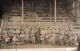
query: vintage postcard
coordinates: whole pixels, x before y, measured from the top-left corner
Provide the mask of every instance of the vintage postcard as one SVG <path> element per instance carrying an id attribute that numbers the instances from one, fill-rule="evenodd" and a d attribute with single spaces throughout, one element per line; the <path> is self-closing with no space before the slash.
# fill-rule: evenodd
<path id="1" fill-rule="evenodd" d="M 80 0 L 0 0 L 0 49 L 14 49 L 13 51 L 17 51 L 16 49 L 27 49 L 31 48 L 29 49 L 42 48 L 53 48 L 53 49 L 53 51 L 55 51 L 54 49 L 57 48 L 65 48 L 65 50 L 69 47 L 73 49 L 77 48 L 79 43 L 80 35 L 79 36 L 80 32 L 80 13 L 79 15 L 80 11 Z"/>

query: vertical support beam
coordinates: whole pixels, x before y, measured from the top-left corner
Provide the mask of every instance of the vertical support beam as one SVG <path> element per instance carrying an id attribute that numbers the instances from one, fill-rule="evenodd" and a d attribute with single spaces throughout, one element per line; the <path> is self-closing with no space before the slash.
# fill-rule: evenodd
<path id="1" fill-rule="evenodd" d="M 65 16 L 63 19 L 63 24 L 65 21 Z"/>
<path id="2" fill-rule="evenodd" d="M 75 7 L 75 3 L 73 1 L 73 8 Z M 73 15 L 74 13 L 74 9 L 73 10 Z"/>
<path id="3" fill-rule="evenodd" d="M 23 25 L 24 15 L 24 0 L 22 0 L 22 23 Z"/>
<path id="4" fill-rule="evenodd" d="M 32 0 L 32 9 L 33 11 L 34 2 Z"/>
<path id="5" fill-rule="evenodd" d="M 72 9 L 74 10 L 75 17 L 77 17 L 77 6 L 77 1 L 74 1 L 74 6 L 76 9 Z"/>
<path id="6" fill-rule="evenodd" d="M 56 0 L 55 1 L 55 5 L 54 3 L 55 6 L 54 13 L 55 11 L 54 16 L 55 16 L 54 19 L 56 23 Z"/>
<path id="7" fill-rule="evenodd" d="M 2 20 L 0 30 L 0 37 L 2 33 L 2 30 L 4 22 Z"/>
<path id="8" fill-rule="evenodd" d="M 36 18 L 36 26 L 37 24 L 37 16 Z"/>
<path id="9" fill-rule="evenodd" d="M 51 16 L 52 18 L 51 10 L 52 12 L 51 7 L 51 0 L 50 1 L 50 25 L 51 23 Z"/>
<path id="10" fill-rule="evenodd" d="M 36 19 L 36 27 L 38 24 L 38 18 L 36 17 L 39 17 L 35 15 Z"/>
<path id="11" fill-rule="evenodd" d="M 1 27 L 0 32 L 1 32 L 3 25 L 4 22 L 2 21 L 1 23 Z"/>

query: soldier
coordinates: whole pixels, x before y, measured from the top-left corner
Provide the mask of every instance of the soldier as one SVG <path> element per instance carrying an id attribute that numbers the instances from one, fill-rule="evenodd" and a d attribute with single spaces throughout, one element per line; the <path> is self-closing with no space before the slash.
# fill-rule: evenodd
<path id="1" fill-rule="evenodd" d="M 20 36 L 21 45 L 22 44 L 24 44 L 25 36 L 24 31 L 22 29 Z"/>
<path id="2" fill-rule="evenodd" d="M 51 37 L 51 33 L 53 32 L 50 31 L 53 31 L 49 28 L 51 27 L 47 27 L 45 35 L 45 43 L 50 43 L 50 41 L 49 41 Z"/>
<path id="3" fill-rule="evenodd" d="M 35 32 L 33 28 L 31 28 L 29 34 L 29 39 L 32 43 L 33 45 L 35 42 Z"/>
<path id="4" fill-rule="evenodd" d="M 69 39 L 68 38 L 68 33 L 67 28 L 64 32 L 63 43 L 63 45 L 66 45 L 67 44 Z"/>
<path id="5" fill-rule="evenodd" d="M 25 31 L 24 29 L 25 33 L 25 42 L 26 44 L 29 43 L 29 27 L 25 27 Z"/>
<path id="6" fill-rule="evenodd" d="M 51 35 L 50 42 L 51 40 L 51 45 L 55 45 L 56 44 L 55 42 L 56 40 L 56 36 L 57 36 L 54 31 Z"/>
<path id="7" fill-rule="evenodd" d="M 59 30 L 59 35 L 60 45 L 63 46 L 63 42 L 64 34 L 64 30 L 62 26 Z"/>
<path id="8" fill-rule="evenodd" d="M 5 42 L 8 46 L 9 44 L 10 36 L 9 38 L 8 34 L 5 38 Z"/>
<path id="9" fill-rule="evenodd" d="M 18 40 L 19 41 L 16 35 L 14 33 L 13 38 L 13 44 L 17 44 Z"/>
<path id="10" fill-rule="evenodd" d="M 41 33 L 40 38 L 42 44 L 46 43 L 45 42 L 45 35 L 47 32 L 45 28 L 44 27 L 41 29 Z"/>
<path id="11" fill-rule="evenodd" d="M 78 34 L 79 32 L 78 37 L 78 51 L 80 51 L 80 30 L 78 30 Z"/>
<path id="12" fill-rule="evenodd" d="M 78 38 L 76 31 L 77 30 L 72 29 L 71 34 L 71 40 L 72 38 L 71 42 L 73 46 L 77 46 L 77 36 Z"/>
<path id="13" fill-rule="evenodd" d="M 0 39 L 2 39 L 0 41 L 0 45 L 3 46 L 5 46 L 5 39 L 3 35 L 2 35 Z"/>
<path id="14" fill-rule="evenodd" d="M 40 43 L 40 39 L 41 29 L 40 28 L 36 28 L 35 31 L 35 41 L 36 43 Z"/>
<path id="15" fill-rule="evenodd" d="M 13 42 L 13 34 L 10 34 L 9 37 L 10 37 L 9 44 L 12 44 Z"/>

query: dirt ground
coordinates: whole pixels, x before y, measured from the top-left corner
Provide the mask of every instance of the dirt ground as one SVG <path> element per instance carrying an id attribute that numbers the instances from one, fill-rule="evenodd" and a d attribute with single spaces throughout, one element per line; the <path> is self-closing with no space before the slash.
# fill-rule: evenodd
<path id="1" fill-rule="evenodd" d="M 0 46 L 0 49 L 16 49 L 14 48 L 18 49 L 17 48 L 21 49 L 25 49 L 28 48 L 26 49 L 34 48 L 32 49 L 37 48 L 72 48 L 69 46 L 59 46 L 55 45 L 57 46 L 52 45 L 48 45 L 38 44 L 29 44 L 25 45 L 10 45 L 4 46 Z M 73 46 L 73 48 L 74 48 L 74 47 Z"/>

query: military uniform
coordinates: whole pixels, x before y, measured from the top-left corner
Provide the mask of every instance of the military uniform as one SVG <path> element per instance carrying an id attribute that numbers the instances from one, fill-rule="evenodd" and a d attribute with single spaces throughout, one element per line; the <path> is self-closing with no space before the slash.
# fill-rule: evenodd
<path id="1" fill-rule="evenodd" d="M 29 40 L 33 42 L 31 43 L 35 43 L 35 33 L 33 29 L 31 29 L 29 33 Z"/>

